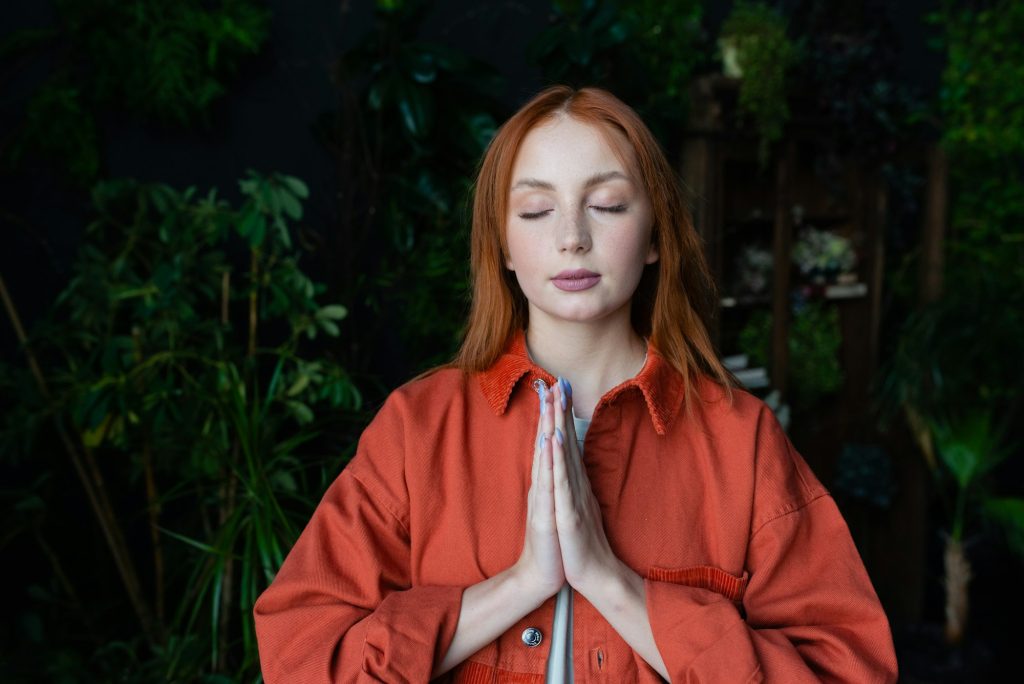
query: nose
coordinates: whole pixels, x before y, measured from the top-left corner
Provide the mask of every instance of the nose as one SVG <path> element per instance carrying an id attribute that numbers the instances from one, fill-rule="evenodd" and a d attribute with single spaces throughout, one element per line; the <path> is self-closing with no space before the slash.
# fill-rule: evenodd
<path id="1" fill-rule="evenodd" d="M 560 251 L 567 252 L 587 252 L 591 247 L 591 237 L 585 211 L 576 211 L 575 213 L 566 217 L 560 224 L 560 232 L 558 238 Z"/>

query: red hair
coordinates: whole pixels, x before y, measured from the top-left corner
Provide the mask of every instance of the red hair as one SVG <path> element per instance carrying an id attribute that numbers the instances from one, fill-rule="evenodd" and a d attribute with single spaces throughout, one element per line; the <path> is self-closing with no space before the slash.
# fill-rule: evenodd
<path id="1" fill-rule="evenodd" d="M 498 131 L 483 156 L 475 186 L 471 236 L 472 303 L 464 341 L 451 365 L 470 371 L 485 370 L 499 357 L 511 335 L 527 326 L 528 306 L 514 273 L 505 268 L 506 241 L 505 234 L 512 170 L 521 143 L 532 128 L 556 116 L 565 115 L 605 131 L 616 130 L 623 134 L 632 148 L 640 181 L 651 203 L 653 219 L 652 240 L 656 243 L 659 259 L 645 268 L 631 305 L 631 320 L 636 333 L 651 340 L 654 348 L 684 376 L 687 400 L 699 375 L 707 375 L 727 389 L 731 386 L 730 375 L 718 358 L 707 330 L 716 290 L 677 178 L 654 136 L 633 109 L 605 90 L 594 88 L 573 89 L 567 86 L 553 86 L 540 92 L 509 119 Z"/>

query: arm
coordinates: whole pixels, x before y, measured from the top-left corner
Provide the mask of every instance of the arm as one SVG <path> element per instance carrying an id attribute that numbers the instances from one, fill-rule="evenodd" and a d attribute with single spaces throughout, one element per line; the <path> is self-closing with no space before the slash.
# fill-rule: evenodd
<path id="1" fill-rule="evenodd" d="M 410 575 L 410 551 L 403 469 L 404 439 L 402 410 L 390 399 L 363 433 L 354 459 L 331 485 L 270 586 L 260 596 L 253 609 L 263 676 L 268 683 L 285 682 L 426 681 L 455 631 L 462 595 L 462 587 L 412 586 Z"/>
<path id="2" fill-rule="evenodd" d="M 722 589 L 733 581 L 731 590 L 742 586 L 742 578 L 721 577 L 717 591 L 670 581 L 646 580 L 647 602 L 655 638 L 673 681 L 684 681 L 853 682 L 895 682 L 896 664 L 888 623 L 840 513 L 833 501 L 793 449 L 772 415 L 765 409 L 758 432 L 754 520 L 747 552 L 748 582 L 742 596 L 742 610 Z"/>
<path id="3" fill-rule="evenodd" d="M 403 527 L 387 507 L 380 504 L 361 481 L 344 471 L 330 488 L 274 580 L 255 603 L 254 615 L 262 672 L 267 683 L 286 682 L 427 681 L 434 660 L 453 635 L 463 592 L 459 587 L 410 587 L 408 575 L 408 546 Z"/>
<path id="4" fill-rule="evenodd" d="M 564 581 L 554 525 L 550 445 L 540 440 L 535 450 L 523 552 L 515 566 L 469 588 L 410 586 L 410 547 L 404 489 L 402 420 L 398 411 L 387 403 L 363 434 L 356 457 L 331 486 L 273 582 L 255 604 L 254 613 L 263 675 L 267 682 L 424 681 L 443 674 L 492 641 L 559 590 Z"/>
<path id="5" fill-rule="evenodd" d="M 576 450 L 571 422 L 563 419 L 556 425 L 570 434 L 555 451 L 554 463 L 556 514 L 566 579 L 589 600 L 638 655 L 664 678 L 672 681 L 895 682 L 896 666 L 888 625 L 848 531 L 833 501 L 794 450 L 767 408 L 759 427 L 754 527 L 748 548 L 749 583 L 743 596 L 744 616 L 735 601 L 745 581 L 722 574 L 705 581 L 709 588 L 691 586 L 692 579 L 665 577 L 664 581 L 644 579 L 618 561 L 606 540 L 597 504 Z"/>
<path id="6" fill-rule="evenodd" d="M 545 424 L 551 423 L 551 411 L 540 415 L 531 476 L 531 487 L 528 494 L 528 509 L 523 550 L 517 563 L 506 571 L 468 588 L 464 594 L 456 631 L 445 656 L 434 671 L 434 677 L 443 674 L 498 637 L 516 622 L 558 591 L 565 581 L 561 561 L 555 525 L 552 486 L 552 461 L 550 438 L 542 432 Z"/>

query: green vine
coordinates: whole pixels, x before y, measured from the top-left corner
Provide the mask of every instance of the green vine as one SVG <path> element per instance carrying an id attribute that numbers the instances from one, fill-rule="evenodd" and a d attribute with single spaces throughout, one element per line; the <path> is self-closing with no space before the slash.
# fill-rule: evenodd
<path id="1" fill-rule="evenodd" d="M 770 144 L 781 138 L 784 126 L 790 117 L 786 96 L 786 74 L 797 60 L 798 48 L 787 36 L 785 19 L 777 11 L 762 3 L 739 2 L 724 24 L 721 33 L 722 41 L 735 47 L 742 74 L 738 103 L 741 111 L 752 120 L 760 136 L 759 156 L 763 164 L 766 160 Z"/>

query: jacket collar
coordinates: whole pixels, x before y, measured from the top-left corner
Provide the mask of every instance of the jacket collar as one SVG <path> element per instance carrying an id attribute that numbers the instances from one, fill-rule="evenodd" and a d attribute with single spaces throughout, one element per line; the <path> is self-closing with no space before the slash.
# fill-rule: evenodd
<path id="1" fill-rule="evenodd" d="M 684 383 L 681 374 L 659 354 L 652 344 L 648 342 L 647 361 L 639 373 L 610 390 L 602 398 L 600 403 L 607 403 L 622 393 L 632 390 L 639 390 L 644 399 L 657 434 L 663 435 L 682 404 L 684 392 Z M 531 361 L 527 352 L 524 331 L 517 331 L 509 340 L 501 356 L 487 369 L 476 374 L 485 397 L 496 414 L 503 415 L 507 407 L 513 389 L 525 376 L 529 376 L 529 380 L 542 379 L 549 385 L 554 384 L 557 379 Z"/>

